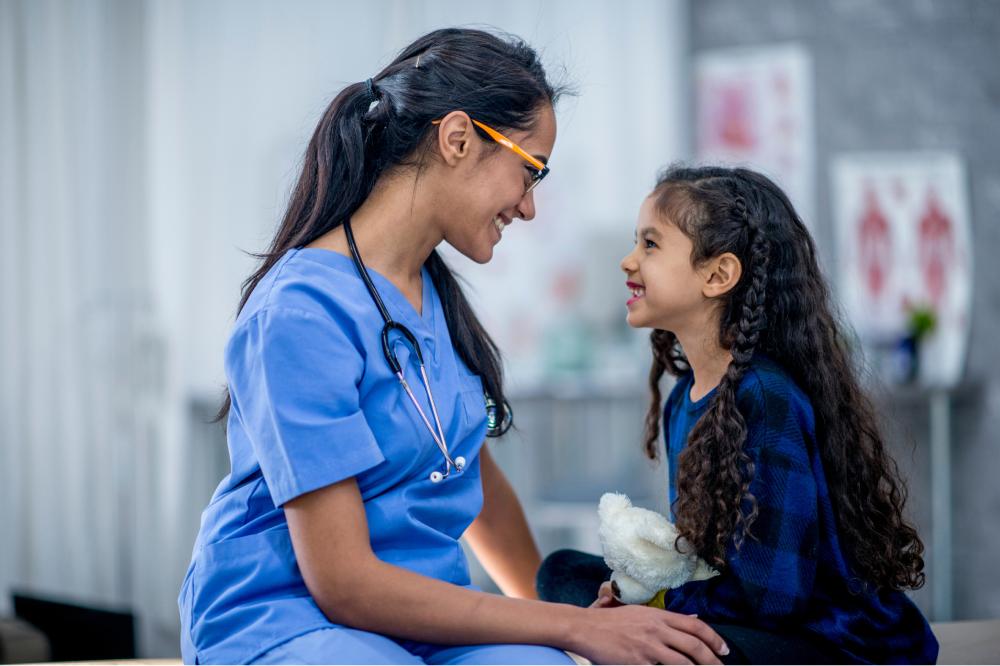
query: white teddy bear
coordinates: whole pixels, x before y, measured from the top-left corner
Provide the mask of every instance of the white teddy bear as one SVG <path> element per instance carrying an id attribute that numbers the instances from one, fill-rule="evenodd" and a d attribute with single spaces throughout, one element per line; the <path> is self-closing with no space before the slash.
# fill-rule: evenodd
<path id="1" fill-rule="evenodd" d="M 598 511 L 600 521 L 599 534 L 606 564 L 612 569 L 612 581 L 617 587 L 617 597 L 624 603 L 663 606 L 663 591 L 681 586 L 690 581 L 706 580 L 719 574 L 697 555 L 678 552 L 675 546 L 678 533 L 674 525 L 660 513 L 633 506 L 626 494 L 606 493 L 601 498 Z"/>

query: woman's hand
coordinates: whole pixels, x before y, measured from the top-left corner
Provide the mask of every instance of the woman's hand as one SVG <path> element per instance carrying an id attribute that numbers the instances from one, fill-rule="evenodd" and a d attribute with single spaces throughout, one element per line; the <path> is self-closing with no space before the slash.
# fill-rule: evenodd
<path id="1" fill-rule="evenodd" d="M 596 601 L 591 605 L 593 626 L 580 631 L 581 639 L 577 651 L 597 663 L 721 664 L 718 655 L 726 656 L 729 652 L 723 640 L 708 625 L 694 617 L 644 606 L 623 605 L 614 597 L 611 582 L 602 583 Z"/>

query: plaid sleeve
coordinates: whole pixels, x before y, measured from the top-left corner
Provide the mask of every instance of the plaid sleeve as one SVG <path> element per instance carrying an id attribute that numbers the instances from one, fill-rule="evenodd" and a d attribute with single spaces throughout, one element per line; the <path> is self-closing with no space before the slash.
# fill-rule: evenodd
<path id="1" fill-rule="evenodd" d="M 795 403 L 794 396 L 778 387 L 771 387 L 758 379 L 741 387 L 740 408 L 747 422 L 748 436 L 745 448 L 753 464 L 754 473 L 749 489 L 757 503 L 758 515 L 739 549 L 731 542 L 727 550 L 727 563 L 718 576 L 709 580 L 689 583 L 670 592 L 665 601 L 668 610 L 690 614 L 695 612 L 703 619 L 719 621 L 753 621 L 764 628 L 777 626 L 804 610 L 813 594 L 817 565 L 817 546 L 819 541 L 818 490 L 812 470 L 808 450 L 812 440 L 811 423 Z"/>

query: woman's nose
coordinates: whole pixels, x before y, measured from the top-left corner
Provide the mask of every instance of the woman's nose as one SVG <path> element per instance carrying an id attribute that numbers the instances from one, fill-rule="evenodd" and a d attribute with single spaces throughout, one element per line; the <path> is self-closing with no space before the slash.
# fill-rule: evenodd
<path id="1" fill-rule="evenodd" d="M 533 196 L 533 192 L 527 192 L 517 206 L 518 215 L 522 220 L 529 221 L 533 219 L 536 213 Z"/>

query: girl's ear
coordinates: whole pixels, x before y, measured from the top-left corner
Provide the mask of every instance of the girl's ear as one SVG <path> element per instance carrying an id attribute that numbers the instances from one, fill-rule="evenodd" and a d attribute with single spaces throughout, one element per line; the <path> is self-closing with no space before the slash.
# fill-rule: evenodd
<path id="1" fill-rule="evenodd" d="M 454 166 L 471 151 L 471 139 L 474 133 L 474 129 L 470 117 L 463 111 L 452 111 L 436 124 L 438 129 L 437 142 L 438 150 L 444 162 L 450 166 Z"/>
<path id="2" fill-rule="evenodd" d="M 724 295 L 734 288 L 738 283 L 742 274 L 742 265 L 739 259 L 732 253 L 726 252 L 707 261 L 701 271 L 704 278 L 702 293 L 707 298 L 716 298 Z"/>

